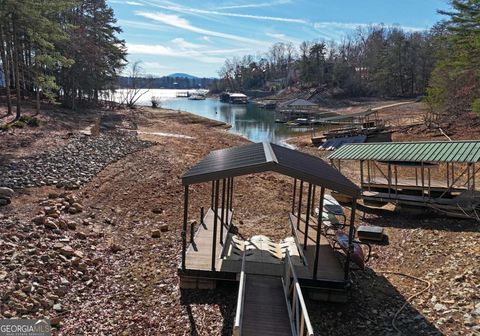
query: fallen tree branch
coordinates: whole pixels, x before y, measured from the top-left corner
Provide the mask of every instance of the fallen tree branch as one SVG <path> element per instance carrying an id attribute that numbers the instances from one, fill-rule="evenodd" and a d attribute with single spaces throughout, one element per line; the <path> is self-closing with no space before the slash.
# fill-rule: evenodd
<path id="1" fill-rule="evenodd" d="M 438 128 L 442 135 L 444 135 L 449 141 L 453 141 L 452 140 L 442 129 L 443 128 L 438 127 L 440 128 Z"/>

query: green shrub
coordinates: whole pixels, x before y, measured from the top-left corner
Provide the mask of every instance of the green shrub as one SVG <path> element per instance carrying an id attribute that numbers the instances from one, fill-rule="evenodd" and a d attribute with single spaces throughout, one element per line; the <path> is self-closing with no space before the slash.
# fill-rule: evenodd
<path id="1" fill-rule="evenodd" d="M 27 122 L 27 124 L 28 126 L 33 127 L 38 127 L 40 125 L 40 121 L 37 118 L 33 117 Z"/>
<path id="2" fill-rule="evenodd" d="M 10 128 L 11 130 L 12 124 L 8 123 L 0 127 L 0 130 L 3 131 L 8 131 Z"/>
<path id="3" fill-rule="evenodd" d="M 11 127 L 20 128 L 24 128 L 26 125 L 26 123 L 20 120 L 18 120 L 11 124 L 13 126 Z"/>
<path id="4" fill-rule="evenodd" d="M 37 127 L 40 125 L 40 121 L 35 117 L 27 116 L 22 116 L 18 121 L 27 125 L 31 127 Z"/>
<path id="5" fill-rule="evenodd" d="M 478 98 L 474 100 L 472 104 L 472 111 L 478 116 L 480 116 L 480 98 Z"/>

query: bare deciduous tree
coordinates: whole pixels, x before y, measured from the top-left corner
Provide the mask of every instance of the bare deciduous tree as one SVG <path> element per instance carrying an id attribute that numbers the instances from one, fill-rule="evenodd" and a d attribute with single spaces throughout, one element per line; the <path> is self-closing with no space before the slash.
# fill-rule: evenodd
<path id="1" fill-rule="evenodd" d="M 128 88 L 122 91 L 120 99 L 122 105 L 124 104 L 128 107 L 134 107 L 140 98 L 150 91 L 152 82 L 152 78 L 145 75 L 143 71 L 142 62 L 140 61 L 136 61 L 130 67 Z"/>

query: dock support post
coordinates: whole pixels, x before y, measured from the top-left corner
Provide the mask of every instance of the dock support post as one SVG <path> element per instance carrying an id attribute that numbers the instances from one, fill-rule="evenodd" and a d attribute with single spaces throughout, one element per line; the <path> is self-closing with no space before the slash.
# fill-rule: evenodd
<path id="1" fill-rule="evenodd" d="M 188 185 L 184 187 L 184 207 L 183 226 L 181 235 L 182 237 L 182 265 L 181 263 L 182 270 L 185 270 L 186 266 L 186 233 L 187 229 L 188 213 L 188 196 L 189 190 Z"/>
<path id="2" fill-rule="evenodd" d="M 428 167 L 428 191 L 429 199 L 431 199 L 431 169 L 432 168 Z"/>
<path id="3" fill-rule="evenodd" d="M 222 182 L 222 207 L 221 214 L 220 233 L 220 244 L 223 245 L 223 232 L 225 220 L 225 206 L 226 186 L 226 179 L 223 179 Z M 228 217 L 228 212 L 227 215 Z"/>
<path id="4" fill-rule="evenodd" d="M 314 183 L 312 193 L 311 210 L 311 215 L 314 216 L 315 214 L 315 205 L 314 207 L 315 202 L 316 186 Z M 320 208 L 319 211 L 321 210 Z"/>
<path id="5" fill-rule="evenodd" d="M 453 187 L 454 182 L 455 178 L 454 171 L 454 164 L 452 161 L 451 166 L 451 171 L 452 187 Z"/>
<path id="6" fill-rule="evenodd" d="M 348 249 L 346 255 L 346 259 L 344 273 L 344 277 L 345 281 L 348 281 L 349 276 L 350 262 L 350 257 L 353 252 L 353 248 L 354 248 L 353 244 L 354 232 L 355 212 L 356 212 L 357 200 L 355 197 L 352 202 L 351 215 L 350 221 L 349 234 Z"/>
<path id="7" fill-rule="evenodd" d="M 195 226 L 195 222 L 191 222 L 190 227 L 190 244 L 194 245 L 194 238 Z"/>
<path id="8" fill-rule="evenodd" d="M 211 205 L 210 207 L 213 211 L 214 205 L 214 195 L 215 181 L 212 181 L 211 192 Z"/>
<path id="9" fill-rule="evenodd" d="M 395 182 L 395 194 L 397 197 L 398 193 L 398 168 L 396 164 L 394 166 Z"/>
<path id="10" fill-rule="evenodd" d="M 424 193 L 425 189 L 425 182 L 424 177 L 425 179 L 424 168 L 424 164 L 425 163 L 421 162 L 421 172 L 422 188 L 422 199 L 424 199 L 425 195 Z"/>
<path id="11" fill-rule="evenodd" d="M 360 163 L 360 176 L 361 188 L 363 188 L 364 180 L 364 175 L 363 162 L 365 161 L 361 160 Z"/>
<path id="12" fill-rule="evenodd" d="M 475 180 L 476 174 L 475 167 L 475 163 L 472 163 L 472 190 L 475 191 Z M 475 193 L 473 194 L 474 196 L 475 198 Z"/>
<path id="13" fill-rule="evenodd" d="M 311 201 L 312 195 L 312 184 L 310 183 L 309 182 L 308 187 L 307 203 L 306 216 L 305 222 L 304 241 L 304 247 L 303 245 L 304 250 L 306 250 L 308 239 L 309 222 L 310 216 Z M 320 213 L 322 213 L 322 211 L 320 208 Z"/>
<path id="14" fill-rule="evenodd" d="M 297 230 L 299 229 L 301 217 L 302 198 L 303 194 L 303 185 L 304 181 L 302 179 L 300 183 L 299 198 L 297 214 Z"/>
<path id="15" fill-rule="evenodd" d="M 470 172 L 471 164 L 467 164 L 467 190 L 470 190 Z"/>
<path id="16" fill-rule="evenodd" d="M 317 279 L 318 261 L 319 255 L 320 243 L 321 235 L 320 237 L 323 222 L 322 221 L 322 211 L 324 203 L 325 188 L 322 185 L 320 193 L 319 206 L 319 212 L 317 224 L 316 242 L 315 253 L 314 265 L 313 272 L 313 279 L 315 280 Z"/>
<path id="17" fill-rule="evenodd" d="M 446 174 L 447 184 L 447 188 L 449 188 L 450 180 L 449 182 L 450 178 L 449 177 L 450 173 L 449 168 L 449 164 L 447 161 L 446 166 Z"/>
<path id="18" fill-rule="evenodd" d="M 233 209 L 233 197 L 234 183 L 234 179 L 232 176 L 231 180 L 231 184 L 230 193 L 231 193 L 230 198 L 230 211 L 234 210 Z"/>
<path id="19" fill-rule="evenodd" d="M 294 214 L 295 208 L 296 194 L 297 184 L 297 180 L 295 177 L 293 187 L 292 208 L 292 211 L 291 209 L 292 214 Z"/>
<path id="20" fill-rule="evenodd" d="M 227 184 L 226 195 L 227 195 L 226 202 L 226 220 L 227 228 L 230 222 L 229 219 L 229 213 L 230 195 L 230 178 L 227 178 L 226 180 Z"/>
<path id="21" fill-rule="evenodd" d="M 370 185 L 371 183 L 371 173 L 370 162 L 368 159 L 367 164 L 367 171 L 368 187 L 369 192 L 371 189 Z"/>
<path id="22" fill-rule="evenodd" d="M 214 219 L 213 236 L 212 243 L 213 241 L 212 247 L 211 266 L 211 270 L 215 272 L 216 264 L 216 245 L 217 235 L 218 213 L 219 193 L 219 189 L 220 181 L 218 180 L 216 181 L 215 182 L 215 187 L 214 208 Z"/>
<path id="23" fill-rule="evenodd" d="M 391 165 L 392 164 L 388 163 L 388 190 L 389 198 L 391 198 L 391 182 L 392 178 Z"/>

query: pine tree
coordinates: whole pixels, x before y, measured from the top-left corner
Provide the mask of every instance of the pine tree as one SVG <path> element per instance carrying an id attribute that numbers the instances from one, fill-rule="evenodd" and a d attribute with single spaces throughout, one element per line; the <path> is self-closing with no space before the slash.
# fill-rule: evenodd
<path id="1" fill-rule="evenodd" d="M 438 107 L 450 114 L 460 114 L 472 110 L 472 105 L 480 96 L 480 0 L 453 0 L 452 5 L 452 11 L 440 11 L 441 14 L 445 15 L 450 19 L 444 24 L 446 34 L 438 36 L 442 46 L 438 52 L 439 61 L 436 66 L 431 78 L 428 91 L 430 104 L 434 107 Z"/>

